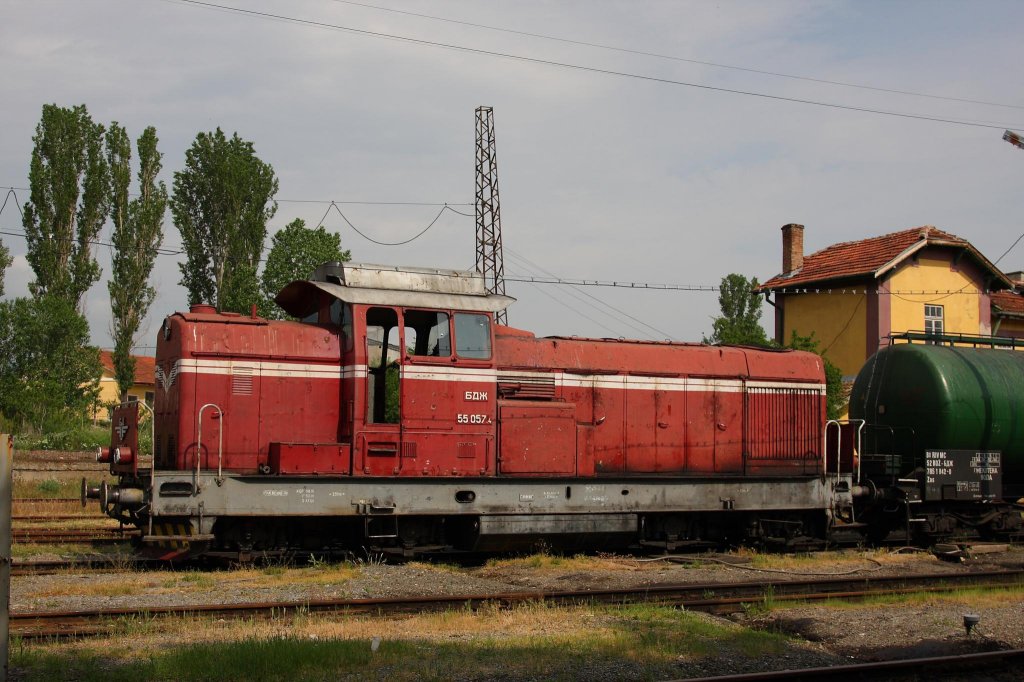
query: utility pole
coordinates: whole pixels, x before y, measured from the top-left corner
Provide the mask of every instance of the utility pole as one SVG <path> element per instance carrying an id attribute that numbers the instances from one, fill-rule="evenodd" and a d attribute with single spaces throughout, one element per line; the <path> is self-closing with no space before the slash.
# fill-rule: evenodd
<path id="1" fill-rule="evenodd" d="M 493 108 L 480 106 L 476 110 L 476 192 L 475 203 L 476 225 L 476 269 L 484 278 L 485 286 L 488 293 L 504 295 L 505 291 L 498 182 Z M 507 325 L 507 311 L 501 310 L 494 315 L 498 324 Z"/>

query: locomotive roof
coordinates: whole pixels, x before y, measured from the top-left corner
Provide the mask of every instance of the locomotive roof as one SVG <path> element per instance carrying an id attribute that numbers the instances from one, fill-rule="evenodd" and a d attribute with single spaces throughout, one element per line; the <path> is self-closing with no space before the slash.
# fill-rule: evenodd
<path id="1" fill-rule="evenodd" d="M 486 292 L 482 275 L 476 272 L 412 267 L 346 263 L 327 263 L 317 268 L 309 280 L 301 280 L 290 283 L 278 295 L 275 300 L 291 316 L 302 317 L 311 312 L 317 299 L 316 292 L 321 291 L 343 301 L 360 304 L 419 307 L 488 312 L 496 312 L 504 309 L 516 299 Z"/>

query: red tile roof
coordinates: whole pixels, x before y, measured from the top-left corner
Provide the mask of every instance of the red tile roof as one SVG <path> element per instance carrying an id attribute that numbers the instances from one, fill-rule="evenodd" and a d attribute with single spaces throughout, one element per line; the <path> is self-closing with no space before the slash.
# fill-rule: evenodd
<path id="1" fill-rule="evenodd" d="M 991 301 L 997 315 L 1000 313 L 1011 316 L 1024 316 L 1024 294 L 1010 291 L 1000 291 L 991 293 Z"/>
<path id="2" fill-rule="evenodd" d="M 134 383 L 138 385 L 155 385 L 155 358 L 151 356 L 138 356 L 134 356 L 136 361 Z M 100 359 L 102 367 L 105 373 L 114 376 L 114 366 L 113 362 L 112 351 L 106 350 L 100 350 Z"/>
<path id="3" fill-rule="evenodd" d="M 974 250 L 966 240 L 931 226 L 922 226 L 867 239 L 835 244 L 805 257 L 801 268 L 788 275 L 780 274 L 761 284 L 759 290 L 782 288 L 813 282 L 871 275 L 884 265 L 892 261 L 919 242 L 952 244 Z"/>

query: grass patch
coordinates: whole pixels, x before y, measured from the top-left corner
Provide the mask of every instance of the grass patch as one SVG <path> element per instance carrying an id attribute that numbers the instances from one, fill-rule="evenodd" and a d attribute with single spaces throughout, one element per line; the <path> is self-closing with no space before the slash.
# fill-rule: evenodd
<path id="1" fill-rule="evenodd" d="M 90 423 L 64 430 L 33 434 L 14 434 L 14 444 L 16 450 L 35 450 L 76 451 L 95 450 L 97 446 L 105 446 L 110 444 L 111 432 L 110 426 L 94 426 Z"/>
<path id="2" fill-rule="evenodd" d="M 17 498 L 79 498 L 80 494 L 81 478 L 52 478 L 41 480 L 22 479 L 16 477 L 12 486 L 13 503 L 17 504 Z M 90 481 L 90 485 L 94 486 L 100 483 Z"/>
<path id="3" fill-rule="evenodd" d="M 129 558 L 123 558 L 124 570 L 118 574 L 97 576 L 87 581 L 69 582 L 52 587 L 48 586 L 22 595 L 28 598 L 46 599 L 67 596 L 94 596 L 156 595 L 174 592 L 188 592 L 198 601 L 217 601 L 220 589 L 253 589 L 272 581 L 275 588 L 285 585 L 299 587 L 344 584 L 359 574 L 360 568 L 348 563 L 326 565 L 319 568 L 284 568 L 276 565 L 260 569 L 251 567 L 213 571 L 134 571 Z"/>
<path id="4" fill-rule="evenodd" d="M 503 557 L 487 559 L 486 568 L 518 568 L 572 570 L 576 571 L 599 570 L 635 570 L 635 564 L 623 559 L 608 555 L 592 555 L 578 554 L 569 556 L 543 550 L 534 554 L 517 557 Z"/>
<path id="5" fill-rule="evenodd" d="M 95 555 L 98 550 L 90 544 L 78 543 L 56 544 L 27 544 L 13 543 L 11 549 L 12 557 L 19 559 L 30 559 L 43 557 L 89 555 Z M 104 545 L 101 549 L 113 553 L 124 553 L 130 550 L 130 543 L 126 542 L 115 545 Z"/>
<path id="6" fill-rule="evenodd" d="M 158 644 L 148 638 L 149 623 L 137 626 L 138 637 L 118 638 L 119 646 L 113 650 L 106 641 L 12 647 L 12 666 L 19 679 L 134 680 L 324 680 L 331 679 L 446 680 L 465 677 L 469 670 L 475 678 L 576 680 L 594 676 L 607 665 L 617 678 L 644 679 L 678 676 L 680 662 L 720 655 L 724 651 L 754 658 L 778 656 L 789 642 L 783 635 L 748 630 L 709 617 L 660 606 L 557 608 L 536 603 L 509 610 L 462 610 L 397 618 L 348 617 L 335 619 L 307 616 L 296 621 L 257 621 L 220 624 L 179 618 L 174 632 L 165 630 Z M 373 637 L 380 637 L 378 651 L 372 651 Z"/>
<path id="7" fill-rule="evenodd" d="M 730 553 L 731 555 L 748 560 L 751 567 L 778 570 L 810 571 L 808 570 L 827 571 L 849 570 L 867 564 L 897 565 L 922 560 L 922 555 L 906 554 L 895 554 L 884 548 L 871 550 L 857 551 L 844 550 L 789 554 L 768 552 L 760 552 L 752 548 L 741 548 Z"/>

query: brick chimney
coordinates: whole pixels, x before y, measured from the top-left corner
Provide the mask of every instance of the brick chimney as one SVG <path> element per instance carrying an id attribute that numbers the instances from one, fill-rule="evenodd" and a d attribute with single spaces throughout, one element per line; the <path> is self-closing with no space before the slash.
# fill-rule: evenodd
<path id="1" fill-rule="evenodd" d="M 788 274 L 803 267 L 804 256 L 803 249 L 804 226 L 792 223 L 782 226 L 783 245 L 782 274 Z"/>

